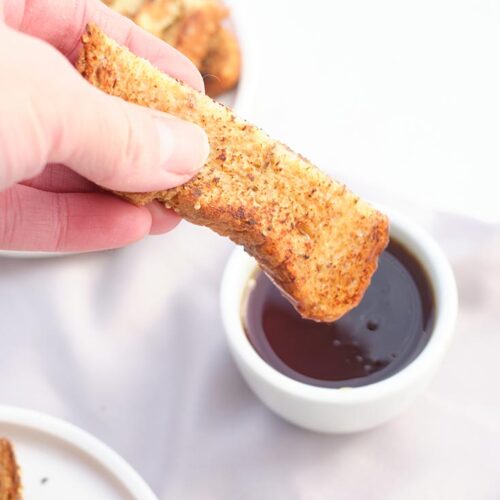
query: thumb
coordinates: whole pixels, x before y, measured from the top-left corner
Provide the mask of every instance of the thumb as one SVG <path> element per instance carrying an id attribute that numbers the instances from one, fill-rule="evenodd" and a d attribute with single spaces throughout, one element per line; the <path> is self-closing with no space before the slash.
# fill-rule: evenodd
<path id="1" fill-rule="evenodd" d="M 38 175 L 47 163 L 63 163 L 81 175 L 103 187 L 120 191 L 154 191 L 179 185 L 191 178 L 205 163 L 209 150 L 207 136 L 200 127 L 157 111 L 137 106 L 107 95 L 85 81 L 66 59 L 50 45 L 0 25 L 0 45 L 11 49 L 0 52 L 0 147 L 0 190 L 15 183 Z"/>
<path id="2" fill-rule="evenodd" d="M 205 132 L 198 126 L 159 112 L 137 106 L 107 95 L 87 83 L 60 53 L 47 44 L 0 25 L 0 45 L 11 49 L 0 52 L 0 73 L 1 77 L 0 112 L 0 190 L 20 181 L 38 175 L 47 163 L 63 163 L 84 177 L 106 188 L 124 191 L 151 191 L 169 188 L 185 182 L 201 168 L 207 159 L 209 148 Z"/>
<path id="3" fill-rule="evenodd" d="M 123 191 L 151 191 L 174 187 L 190 179 L 206 162 L 209 151 L 208 139 L 202 128 L 173 116 L 128 103 L 118 98 L 105 95 L 82 80 L 75 83 L 75 92 L 67 94 L 75 97 L 57 110 L 50 129 L 54 139 L 49 156 L 49 162 L 63 163 L 86 178 L 105 188 Z"/>

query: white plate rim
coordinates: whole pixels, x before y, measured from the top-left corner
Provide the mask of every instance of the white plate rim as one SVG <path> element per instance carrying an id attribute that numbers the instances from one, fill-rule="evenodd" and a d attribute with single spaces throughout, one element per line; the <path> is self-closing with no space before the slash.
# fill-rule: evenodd
<path id="1" fill-rule="evenodd" d="M 0 405 L 0 424 L 22 427 L 32 431 L 37 431 L 62 441 L 78 449 L 94 460 L 105 469 L 137 500 L 158 500 L 158 498 L 137 472 L 119 455 L 109 447 L 88 432 L 64 420 L 33 410 L 19 407 Z"/>

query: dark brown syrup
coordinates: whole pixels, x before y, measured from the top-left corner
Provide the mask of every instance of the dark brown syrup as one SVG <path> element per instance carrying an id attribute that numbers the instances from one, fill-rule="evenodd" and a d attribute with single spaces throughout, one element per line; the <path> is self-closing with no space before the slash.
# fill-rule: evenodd
<path id="1" fill-rule="evenodd" d="M 431 333 L 435 308 L 432 288 L 425 271 L 415 257 L 402 244 L 392 240 L 380 258 L 378 268 L 362 301 L 355 309 L 333 323 L 319 323 L 302 318 L 264 273 L 260 272 L 251 280 L 244 308 L 244 324 L 247 335 L 254 348 L 266 362 L 287 376 L 307 384 L 326 387 L 352 387 L 366 385 L 385 379 L 408 365 L 422 350 L 428 341 Z"/>

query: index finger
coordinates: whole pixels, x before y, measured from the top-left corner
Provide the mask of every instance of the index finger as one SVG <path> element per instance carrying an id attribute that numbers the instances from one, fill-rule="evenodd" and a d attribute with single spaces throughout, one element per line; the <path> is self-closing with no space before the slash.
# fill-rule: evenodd
<path id="1" fill-rule="evenodd" d="M 88 22 L 97 24 L 109 36 L 119 43 L 126 46 L 135 54 L 148 60 L 162 71 L 186 83 L 197 90 L 204 91 L 203 79 L 194 64 L 174 48 L 137 26 L 129 19 L 115 12 L 98 0 L 44 0 L 20 2 L 16 0 L 6 0 L 4 7 L 4 15 L 7 24 L 16 29 L 46 41 L 63 53 L 71 62 L 75 61 L 80 50 L 81 37 Z"/>

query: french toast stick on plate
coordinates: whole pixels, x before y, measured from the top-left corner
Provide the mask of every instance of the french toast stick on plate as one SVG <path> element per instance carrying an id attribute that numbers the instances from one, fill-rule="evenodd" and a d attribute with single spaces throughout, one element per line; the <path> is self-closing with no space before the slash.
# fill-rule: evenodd
<path id="1" fill-rule="evenodd" d="M 0 500 L 21 500 L 22 496 L 22 490 L 18 466 L 16 462 L 14 451 L 10 442 L 6 439 L 0 437 Z"/>
<path id="2" fill-rule="evenodd" d="M 388 221 L 386 217 L 283 144 L 272 139 L 258 128 L 235 116 L 230 109 L 158 70 L 109 38 L 96 25 L 89 25 L 83 39 L 83 49 L 77 64 L 78 71 L 91 83 L 105 92 L 134 103 L 166 112 L 202 126 L 208 134 L 211 150 L 207 163 L 195 177 L 184 185 L 167 190 L 147 193 L 117 193 L 137 205 L 144 205 L 154 200 L 160 201 L 193 223 L 205 226 L 243 246 L 288 298 L 303 317 L 319 321 L 334 321 L 359 303 L 376 269 L 378 257 L 388 243 Z"/>

